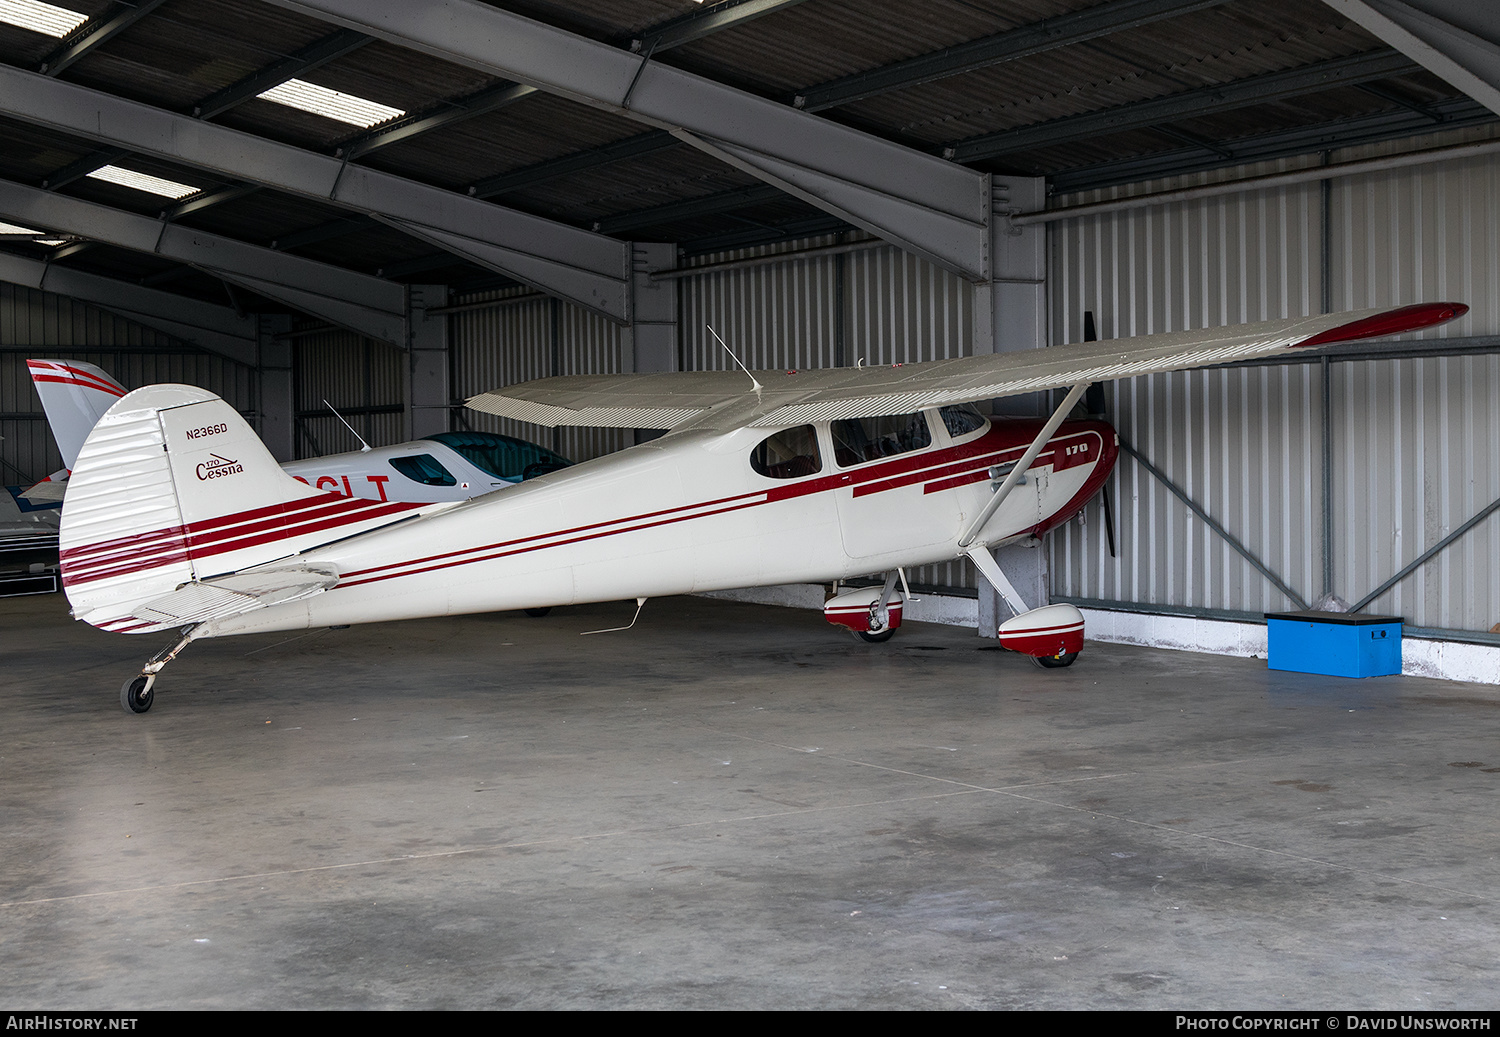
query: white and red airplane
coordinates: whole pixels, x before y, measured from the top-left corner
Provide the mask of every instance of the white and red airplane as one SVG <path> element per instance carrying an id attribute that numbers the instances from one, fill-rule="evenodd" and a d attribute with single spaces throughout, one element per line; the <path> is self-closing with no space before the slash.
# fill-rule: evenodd
<path id="1" fill-rule="evenodd" d="M 295 479 L 320 490 L 370 500 L 429 503 L 466 500 L 572 464 L 568 460 L 536 444 L 491 432 L 448 432 L 388 446 L 288 462 L 280 467 Z M 77 360 L 30 359 L 27 366 L 66 467 L 24 493 L 29 501 L 62 500 L 80 449 L 96 423 L 128 390 L 98 366 Z"/>
<path id="2" fill-rule="evenodd" d="M 122 706 L 137 714 L 151 708 L 157 672 L 190 642 L 202 637 L 636 598 L 637 613 L 647 597 L 791 582 L 835 582 L 870 573 L 887 572 L 884 587 L 850 592 L 828 601 L 826 617 L 878 640 L 899 626 L 901 569 L 968 556 L 1018 614 L 1000 629 L 1002 645 L 1065 666 L 1083 646 L 1082 616 L 1067 604 L 1025 612 L 988 548 L 1044 531 L 1069 518 L 1102 485 L 1116 459 L 1116 437 L 1105 422 L 1064 420 L 1089 383 L 1268 356 L 1317 345 L 1419 330 L 1460 317 L 1468 307 L 1444 303 L 1292 319 L 884 368 L 744 373 L 733 371 L 550 378 L 486 393 L 469 402 L 477 409 L 535 423 L 670 429 L 664 437 L 462 503 L 418 504 L 331 497 L 285 474 L 233 408 L 205 390 L 176 385 L 145 387 L 115 402 L 87 438 L 73 473 L 60 536 L 64 584 L 76 618 L 118 633 L 147 633 L 180 627 L 180 638 L 122 686 Z M 1048 420 L 990 421 L 963 404 L 1065 386 L 1071 391 Z"/>

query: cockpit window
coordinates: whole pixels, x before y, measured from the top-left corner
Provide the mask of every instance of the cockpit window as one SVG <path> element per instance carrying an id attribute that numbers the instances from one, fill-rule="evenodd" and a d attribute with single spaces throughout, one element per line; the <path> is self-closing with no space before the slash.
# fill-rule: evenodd
<path id="1" fill-rule="evenodd" d="M 536 444 L 494 433 L 470 432 L 443 432 L 426 437 L 448 446 L 478 468 L 499 479 L 514 483 L 571 466 L 571 461 Z"/>
<path id="2" fill-rule="evenodd" d="M 389 463 L 399 473 L 407 478 L 424 485 L 439 486 L 452 486 L 456 484 L 456 479 L 436 458 L 429 454 L 392 458 Z"/>
<path id="3" fill-rule="evenodd" d="M 750 454 L 751 467 L 761 475 L 777 479 L 790 479 L 816 474 L 822 467 L 815 430 L 810 424 L 777 432 L 759 443 Z"/>
<path id="4" fill-rule="evenodd" d="M 986 420 L 971 404 L 960 404 L 941 408 L 940 413 L 949 436 L 956 440 L 985 426 Z"/>
<path id="5" fill-rule="evenodd" d="M 840 467 L 847 467 L 924 448 L 931 444 L 931 434 L 924 416 L 920 413 L 906 415 L 874 417 L 833 422 L 831 427 L 835 450 L 835 460 Z"/>

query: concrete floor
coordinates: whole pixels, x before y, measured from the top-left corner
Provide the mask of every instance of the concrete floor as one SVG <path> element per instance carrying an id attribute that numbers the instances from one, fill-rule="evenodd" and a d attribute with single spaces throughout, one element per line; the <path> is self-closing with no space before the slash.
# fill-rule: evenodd
<path id="1" fill-rule="evenodd" d="M 118 685 L 169 638 L 112 636 L 67 620 L 61 596 L 0 600 L 0 635 L 11 692 L 0 759 L 0 995 L 8 1008 L 1495 1008 L 1500 994 L 1500 691 L 1408 677 L 1356 681 L 1268 672 L 1263 662 L 1094 643 L 1070 670 L 1045 672 L 958 629 L 910 624 L 889 645 L 865 647 L 806 612 L 700 599 L 651 601 L 635 631 L 580 639 L 579 631 L 627 622 L 629 604 L 560 609 L 541 621 L 509 614 L 196 643 L 164 673 L 152 713 L 128 717 L 117 704 Z"/>

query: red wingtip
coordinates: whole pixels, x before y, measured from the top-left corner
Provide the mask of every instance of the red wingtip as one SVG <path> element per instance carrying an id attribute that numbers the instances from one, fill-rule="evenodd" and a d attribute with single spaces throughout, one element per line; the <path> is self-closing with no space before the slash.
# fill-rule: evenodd
<path id="1" fill-rule="evenodd" d="M 1470 308 L 1461 303 L 1425 303 L 1398 308 L 1345 324 L 1314 336 L 1297 345 L 1307 347 L 1361 339 L 1386 336 L 1420 330 L 1442 324 L 1463 316 Z"/>

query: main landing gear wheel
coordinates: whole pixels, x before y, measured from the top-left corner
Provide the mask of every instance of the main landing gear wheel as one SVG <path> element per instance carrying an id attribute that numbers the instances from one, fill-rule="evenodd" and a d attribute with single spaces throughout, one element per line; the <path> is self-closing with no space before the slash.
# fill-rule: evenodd
<path id="1" fill-rule="evenodd" d="M 876 644 L 888 641 L 895 635 L 895 629 L 887 629 L 879 632 L 861 631 L 854 631 L 859 638 L 868 643 Z"/>
<path id="2" fill-rule="evenodd" d="M 546 616 L 551 612 L 551 607 L 542 607 L 540 608 L 528 608 L 524 610 L 526 615 L 533 618 L 541 618 Z"/>
<path id="3" fill-rule="evenodd" d="M 134 714 L 146 713 L 151 707 L 154 700 L 154 675 L 141 674 L 127 680 L 121 687 L 120 700 L 125 711 Z"/>
<path id="4" fill-rule="evenodd" d="M 1032 656 L 1036 664 L 1044 668 L 1060 668 L 1070 666 L 1078 656 L 1078 652 L 1062 652 L 1052 656 Z"/>

